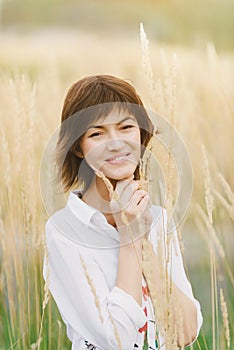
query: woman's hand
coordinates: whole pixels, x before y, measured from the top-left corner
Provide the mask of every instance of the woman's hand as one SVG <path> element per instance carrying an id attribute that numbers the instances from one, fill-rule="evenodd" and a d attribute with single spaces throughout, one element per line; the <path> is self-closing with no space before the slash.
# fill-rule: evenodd
<path id="1" fill-rule="evenodd" d="M 111 210 L 118 230 L 120 234 L 120 244 L 127 244 L 133 241 L 140 239 L 140 242 L 146 236 L 148 235 L 152 221 L 150 210 L 150 200 L 148 192 L 140 189 L 140 181 L 134 180 L 131 178 L 124 180 L 118 181 L 116 185 L 115 191 L 117 195 L 116 198 L 111 200 L 110 205 Z"/>

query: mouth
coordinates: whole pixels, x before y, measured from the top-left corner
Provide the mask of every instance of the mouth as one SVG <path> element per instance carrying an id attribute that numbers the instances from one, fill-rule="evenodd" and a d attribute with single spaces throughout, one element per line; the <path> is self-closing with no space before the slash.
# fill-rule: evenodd
<path id="1" fill-rule="evenodd" d="M 127 161 L 129 160 L 129 157 L 131 153 L 123 153 L 125 154 L 121 154 L 111 157 L 110 156 L 107 160 L 106 158 L 106 162 L 110 163 L 111 164 L 115 164 Z"/>

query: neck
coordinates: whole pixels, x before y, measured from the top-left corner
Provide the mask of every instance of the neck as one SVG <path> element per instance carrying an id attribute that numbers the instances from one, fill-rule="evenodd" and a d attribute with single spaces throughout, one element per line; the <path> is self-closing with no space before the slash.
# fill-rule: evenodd
<path id="1" fill-rule="evenodd" d="M 110 194 L 104 182 L 101 178 L 95 176 L 91 184 L 83 196 L 83 200 L 89 205 L 103 212 L 104 213 L 108 213 L 110 212 L 109 207 L 110 198 Z M 112 185 L 114 189 L 116 185 L 116 184 L 116 180 Z"/>

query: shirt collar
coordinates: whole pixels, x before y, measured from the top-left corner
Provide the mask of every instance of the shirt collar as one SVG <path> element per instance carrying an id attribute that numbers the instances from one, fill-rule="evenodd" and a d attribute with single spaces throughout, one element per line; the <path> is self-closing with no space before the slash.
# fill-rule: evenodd
<path id="1" fill-rule="evenodd" d="M 91 219 L 93 215 L 98 213 L 98 210 L 90 206 L 85 203 L 78 197 L 78 193 L 82 192 L 79 190 L 74 190 L 74 191 L 70 193 L 68 198 L 67 205 L 76 216 L 78 216 L 81 221 L 87 225 L 88 224 L 90 224 Z"/>
<path id="2" fill-rule="evenodd" d="M 69 209 L 85 226 L 90 228 L 92 235 L 88 237 L 91 239 L 92 244 L 89 245 L 91 246 L 106 248 L 113 248 L 119 246 L 119 234 L 117 230 L 111 225 L 107 221 L 104 215 L 98 210 L 91 206 L 90 206 L 81 200 L 78 195 L 81 191 L 79 190 L 75 190 L 70 193 L 68 198 L 66 207 L 70 208 Z M 96 242 L 96 244 L 93 243 Z"/>

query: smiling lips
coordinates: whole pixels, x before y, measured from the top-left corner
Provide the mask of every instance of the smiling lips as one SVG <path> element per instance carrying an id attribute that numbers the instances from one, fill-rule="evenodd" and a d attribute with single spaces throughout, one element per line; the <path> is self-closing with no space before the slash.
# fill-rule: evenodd
<path id="1" fill-rule="evenodd" d="M 130 153 L 126 153 L 122 154 L 119 154 L 113 157 L 111 157 L 105 160 L 109 163 L 112 164 L 119 164 L 121 163 L 129 160 Z"/>

